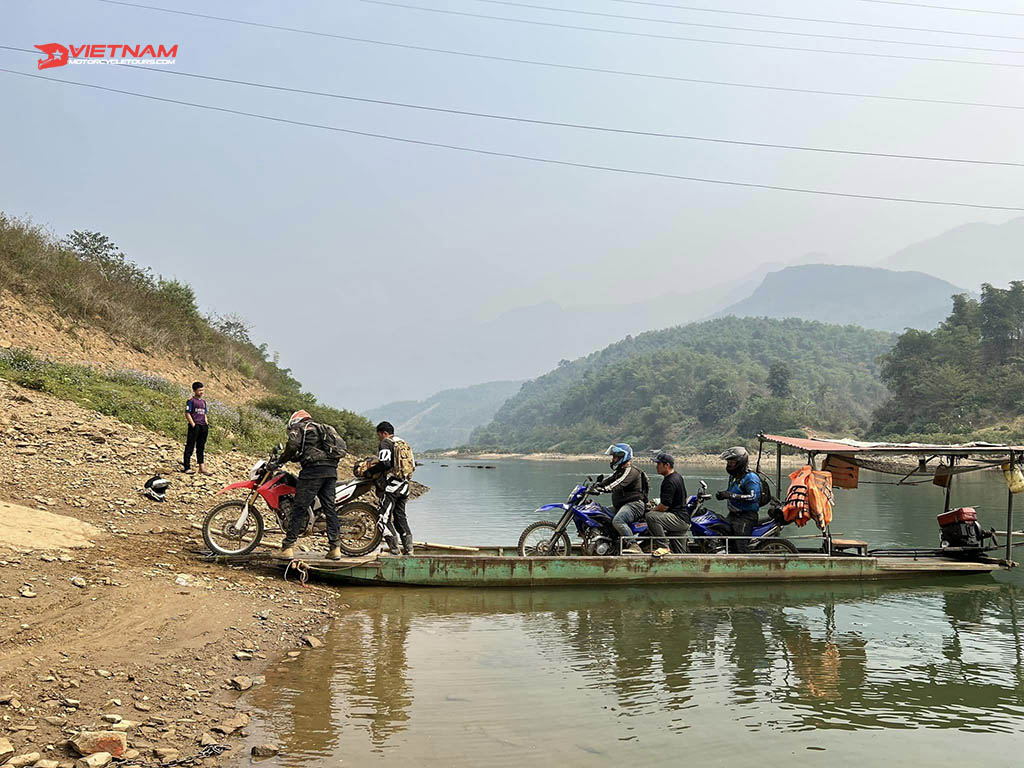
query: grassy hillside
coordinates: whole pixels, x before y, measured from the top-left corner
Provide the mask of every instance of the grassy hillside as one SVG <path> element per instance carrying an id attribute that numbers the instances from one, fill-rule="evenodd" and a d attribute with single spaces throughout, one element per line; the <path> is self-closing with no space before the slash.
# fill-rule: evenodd
<path id="1" fill-rule="evenodd" d="M 211 400 L 211 424 L 219 417 L 223 434 L 214 429 L 211 436 L 214 446 L 238 446 L 254 450 L 267 448 L 283 436 L 283 416 L 303 407 L 322 420 L 334 424 L 354 450 L 367 450 L 374 441 L 372 426 L 364 417 L 322 405 L 287 370 L 268 360 L 266 346 L 254 343 L 241 319 L 205 316 L 199 311 L 193 289 L 183 282 L 153 274 L 121 253 L 110 239 L 100 233 L 76 231 L 59 242 L 35 225 L 0 214 L 0 292 L 10 292 L 27 304 L 51 307 L 67 326 L 64 332 L 73 333 L 76 327 L 95 329 L 142 352 L 169 353 L 211 369 L 229 369 L 258 382 L 271 394 L 259 401 L 236 409 Z M 6 350 L 0 358 L 0 375 L 22 385 L 78 402 L 104 413 L 163 432 L 180 436 L 186 390 L 179 385 L 138 371 L 105 372 L 43 359 L 28 350 Z"/>
<path id="2" fill-rule="evenodd" d="M 368 411 L 364 414 L 374 423 L 387 419 L 394 424 L 398 433 L 417 449 L 443 449 L 459 446 L 466 443 L 474 429 L 488 423 L 502 404 L 520 389 L 522 381 L 496 381 L 440 392 L 422 401 L 398 401 Z"/>
<path id="3" fill-rule="evenodd" d="M 809 264 L 787 268 L 769 274 L 752 295 L 720 312 L 720 316 L 734 315 L 738 317 L 793 317 L 824 321 L 840 325 L 853 324 L 881 330 L 901 332 L 907 328 L 933 329 L 946 317 L 952 306 L 952 296 L 964 292 L 950 283 L 920 272 L 901 272 L 869 267 Z"/>
<path id="4" fill-rule="evenodd" d="M 980 301 L 961 296 L 956 298 L 952 312 L 940 327 L 931 332 L 911 330 L 901 335 L 890 353 L 883 357 L 882 376 L 893 396 L 876 411 L 872 432 L 878 437 L 906 436 L 940 442 L 961 442 L 971 438 L 1000 442 L 1024 441 L 1024 281 L 1016 281 L 1007 290 L 984 285 Z"/>
<path id="5" fill-rule="evenodd" d="M 835 326 L 803 320 L 731 317 L 629 337 L 598 352 L 563 365 L 527 384 L 498 411 L 492 423 L 474 433 L 471 442 L 481 448 L 515 451 L 593 452 L 623 438 L 641 450 L 673 445 L 702 450 L 717 449 L 730 442 L 754 437 L 759 430 L 796 431 L 806 428 L 857 434 L 866 428 L 873 408 L 886 395 L 876 358 L 891 348 L 893 335 L 852 326 Z"/>

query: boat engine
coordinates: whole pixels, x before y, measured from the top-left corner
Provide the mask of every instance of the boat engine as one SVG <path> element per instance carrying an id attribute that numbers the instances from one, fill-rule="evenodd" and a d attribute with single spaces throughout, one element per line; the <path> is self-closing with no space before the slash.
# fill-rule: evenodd
<path id="1" fill-rule="evenodd" d="M 965 508 L 958 508 L 937 516 L 941 532 L 941 547 L 983 548 L 984 540 L 992 534 L 983 531 L 977 520 L 977 511 L 973 508 L 967 507 Z"/>
<path id="2" fill-rule="evenodd" d="M 611 537 L 598 533 L 590 533 L 585 539 L 583 543 L 583 550 L 585 555 L 592 556 L 603 556 L 615 553 L 615 542 Z"/>

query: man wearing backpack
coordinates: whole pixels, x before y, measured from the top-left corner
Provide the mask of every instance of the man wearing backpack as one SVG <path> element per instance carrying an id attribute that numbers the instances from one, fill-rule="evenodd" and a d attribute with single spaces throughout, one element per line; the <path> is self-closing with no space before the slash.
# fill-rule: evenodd
<path id="1" fill-rule="evenodd" d="M 327 559 L 337 560 L 341 559 L 339 540 L 340 527 L 335 505 L 335 497 L 338 461 L 345 453 L 345 443 L 332 426 L 315 423 L 310 414 L 303 409 L 292 414 L 288 423 L 288 443 L 276 461 L 280 466 L 291 460 L 297 460 L 303 465 L 298 477 L 291 518 L 280 552 L 281 557 L 294 558 L 294 546 L 307 520 L 302 511 L 308 509 L 315 498 L 319 498 L 326 522 L 329 549 Z"/>
<path id="2" fill-rule="evenodd" d="M 406 513 L 406 506 L 409 494 L 411 478 L 415 468 L 415 460 L 409 443 L 395 436 L 393 424 L 383 420 L 375 427 L 379 443 L 377 459 L 365 472 L 365 477 L 376 477 L 383 497 L 382 509 L 386 511 L 390 509 L 390 523 L 391 535 L 385 537 L 392 555 L 400 554 L 396 538 L 400 536 L 402 551 L 408 555 L 414 554 L 413 540 Z"/>

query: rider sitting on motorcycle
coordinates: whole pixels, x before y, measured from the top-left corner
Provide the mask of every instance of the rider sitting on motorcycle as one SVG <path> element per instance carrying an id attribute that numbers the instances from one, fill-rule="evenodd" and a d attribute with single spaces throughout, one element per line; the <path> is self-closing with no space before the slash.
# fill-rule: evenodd
<path id="1" fill-rule="evenodd" d="M 643 519 L 646 512 L 646 501 L 644 489 L 643 474 L 631 465 L 632 448 L 626 442 L 610 445 L 605 454 L 611 457 L 610 466 L 614 473 L 591 488 L 591 492 L 596 494 L 612 492 L 612 505 L 614 509 L 613 525 L 622 538 L 622 554 L 642 554 L 642 550 L 638 547 L 630 526 L 633 523 Z"/>
<path id="2" fill-rule="evenodd" d="M 319 498 L 326 522 L 329 551 L 325 557 L 334 560 L 341 560 L 339 541 L 340 527 L 335 505 L 338 460 L 330 458 L 322 448 L 320 429 L 306 410 L 298 410 L 289 419 L 287 430 L 288 437 L 287 444 L 275 463 L 280 466 L 293 459 L 301 463 L 302 468 L 298 476 L 290 521 L 279 555 L 290 559 L 294 557 L 294 546 L 307 520 L 304 511 L 308 510 L 315 498 Z"/>
<path id="3" fill-rule="evenodd" d="M 728 500 L 728 514 L 727 518 L 732 530 L 732 535 L 737 536 L 749 537 L 758 520 L 761 491 L 761 481 L 756 472 L 748 471 L 749 455 L 745 448 L 739 446 L 726 449 L 719 458 L 726 460 L 730 480 L 727 490 L 716 492 L 716 500 Z M 745 553 L 749 551 L 749 539 L 740 539 L 733 542 L 736 552 Z"/>

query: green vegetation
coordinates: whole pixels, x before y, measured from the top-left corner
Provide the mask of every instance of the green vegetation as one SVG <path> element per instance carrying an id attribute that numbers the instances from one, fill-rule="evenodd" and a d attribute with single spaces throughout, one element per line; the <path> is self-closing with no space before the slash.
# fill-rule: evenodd
<path id="1" fill-rule="evenodd" d="M 909 438 L 946 442 L 961 442 L 972 438 L 997 442 L 1018 441 L 1024 438 L 1024 281 L 1014 281 L 1006 290 L 984 284 L 980 300 L 955 296 L 953 309 L 946 321 L 933 332 L 910 330 L 900 336 L 892 350 L 882 358 L 882 377 L 893 396 L 877 410 L 872 428 L 873 435 L 880 438 Z"/>
<path id="2" fill-rule="evenodd" d="M 207 367 L 230 369 L 260 383 L 273 394 L 261 403 L 235 408 L 213 402 L 211 445 L 263 450 L 283 436 L 282 413 L 304 408 L 316 417 L 334 425 L 353 450 L 367 450 L 375 441 L 371 423 L 358 415 L 319 404 L 286 369 L 267 359 L 267 345 L 255 345 L 244 322 L 236 317 L 207 317 L 200 312 L 191 286 L 153 273 L 130 260 L 108 237 L 96 232 L 76 231 L 59 242 L 35 225 L 0 214 L 0 289 L 52 307 L 67 323 L 96 328 L 142 352 L 160 350 Z M 131 372 L 112 374 L 41 360 L 23 351 L 8 351 L 0 360 L 0 376 L 169 435 L 180 437 L 184 391 L 161 379 Z"/>
<path id="3" fill-rule="evenodd" d="M 886 395 L 876 359 L 891 347 L 893 335 L 852 326 L 834 326 L 800 319 L 726 318 L 629 337 L 585 358 L 563 362 L 554 371 L 528 383 L 498 411 L 491 424 L 474 432 L 471 441 L 475 448 L 514 451 L 594 452 L 615 440 L 625 440 L 639 450 L 673 446 L 693 450 L 717 450 L 730 442 L 751 441 L 760 430 L 798 434 L 808 428 L 832 433 L 863 434 L 876 404 Z"/>

